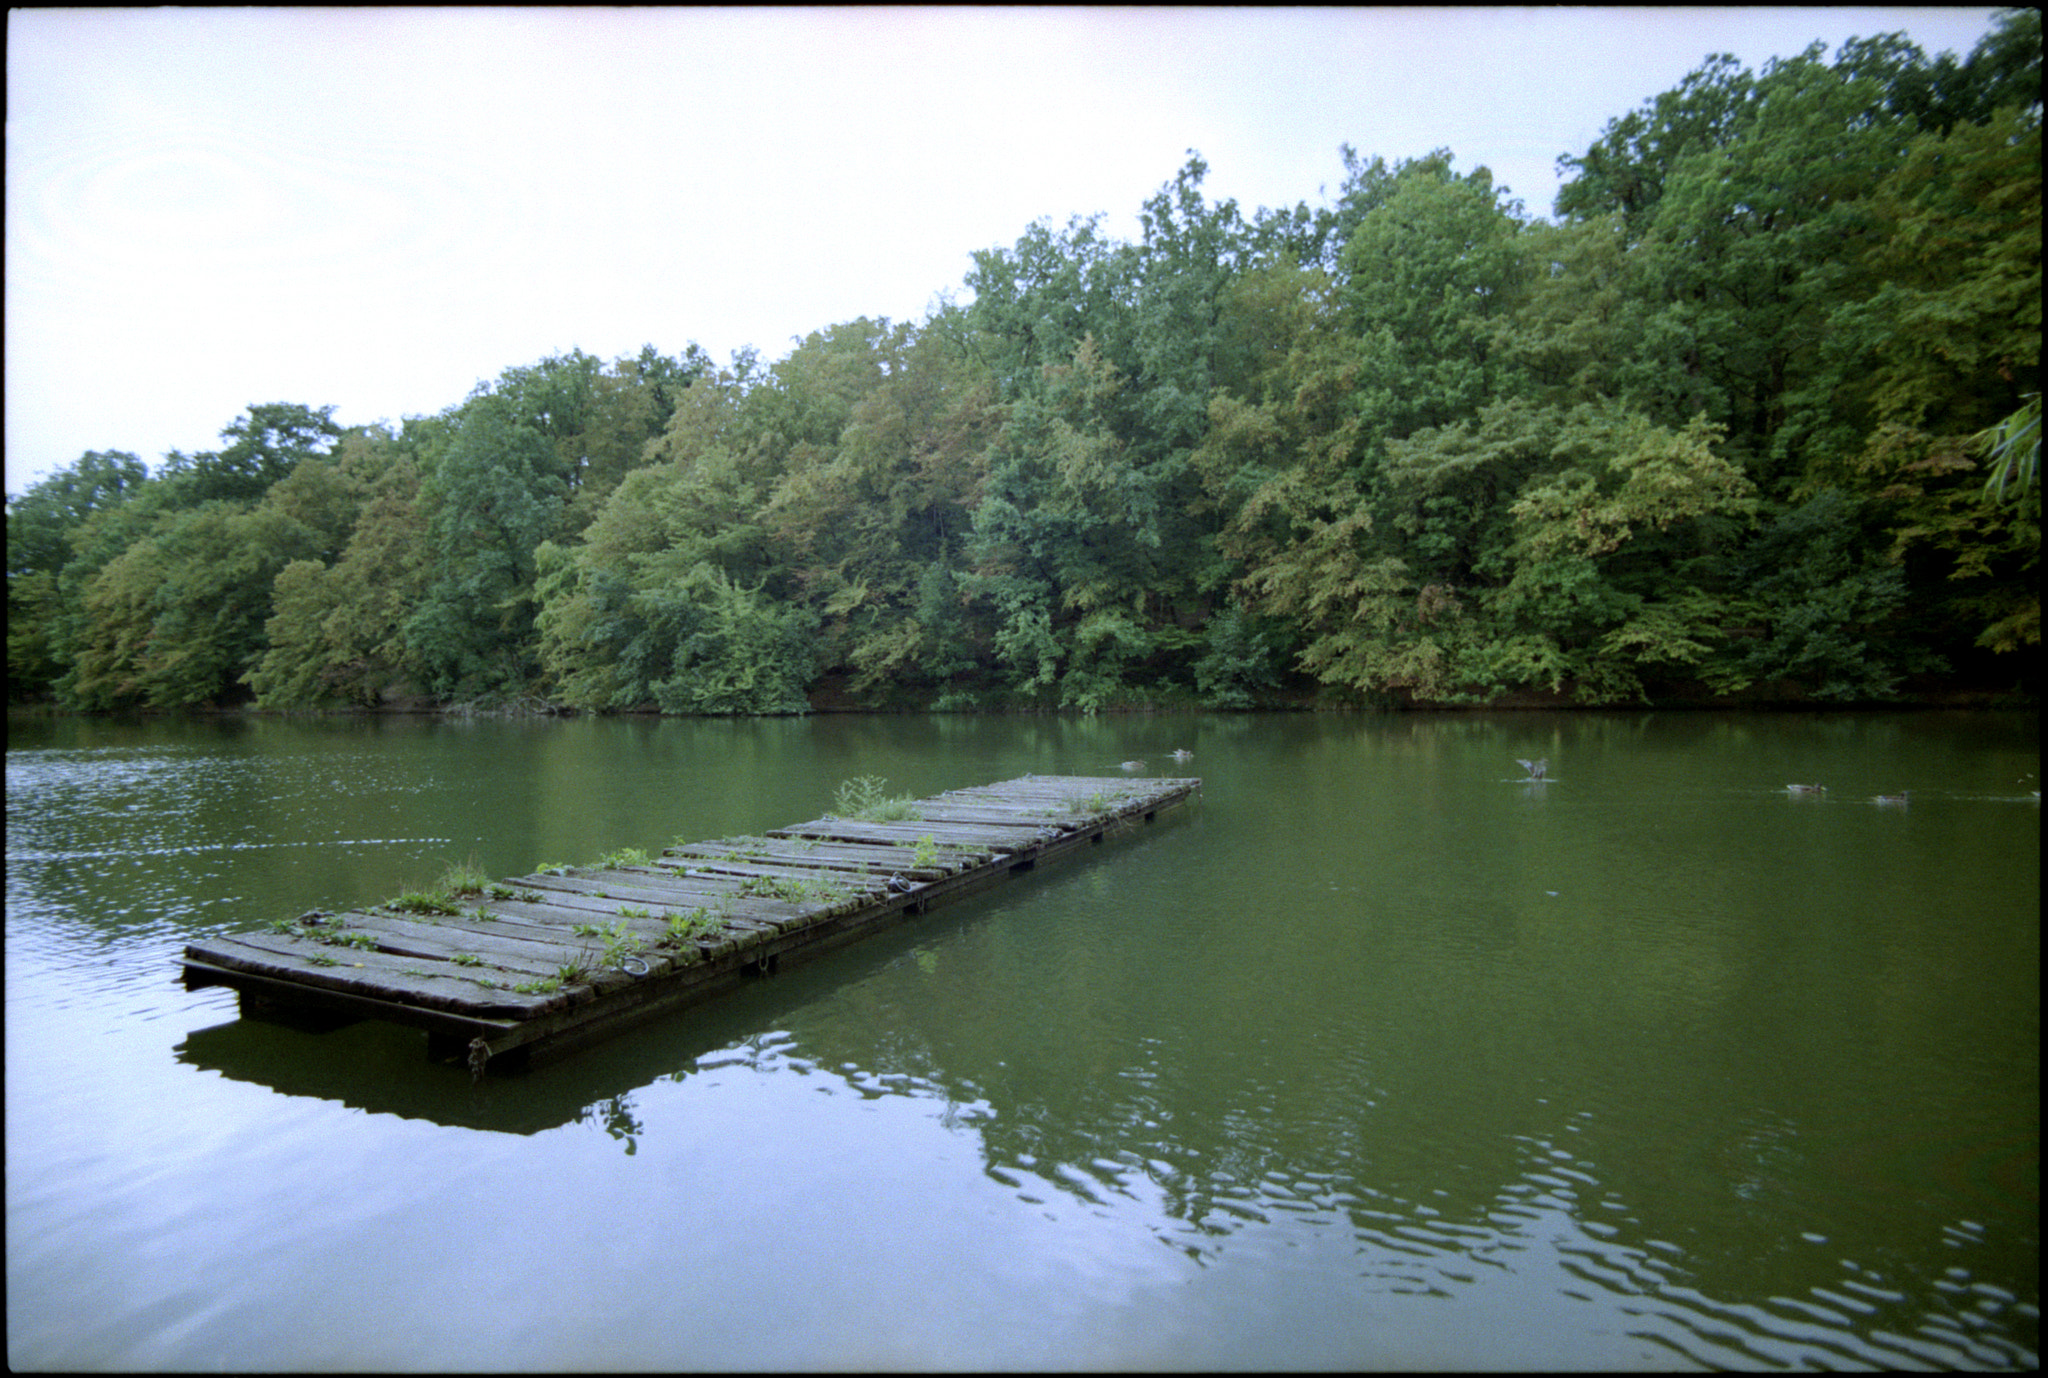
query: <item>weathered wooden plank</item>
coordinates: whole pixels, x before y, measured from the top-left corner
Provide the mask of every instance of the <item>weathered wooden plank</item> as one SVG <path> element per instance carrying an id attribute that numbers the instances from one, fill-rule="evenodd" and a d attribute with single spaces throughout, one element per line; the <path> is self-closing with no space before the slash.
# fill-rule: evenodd
<path id="1" fill-rule="evenodd" d="M 740 886 L 741 895 L 780 893 L 767 887 L 786 886 L 787 896 L 803 903 L 803 891 L 815 892 L 822 902 L 834 894 L 846 899 L 882 889 L 894 874 L 935 881 L 973 863 L 964 862 L 948 867 L 941 861 L 922 868 L 916 866 L 914 853 L 906 848 L 890 867 L 863 870 L 773 861 L 711 861 L 703 864 L 711 874 L 728 878 Z"/>
<path id="2" fill-rule="evenodd" d="M 982 825 L 1031 828 L 1050 826 L 1058 828 L 1074 828 L 1082 825 L 1073 813 L 1060 808 L 1031 806 L 1011 809 L 999 809 L 987 807 L 957 806 L 927 811 L 923 815 L 923 823 L 954 828 L 972 828 Z"/>
<path id="3" fill-rule="evenodd" d="M 329 988 L 473 1015 L 524 1018 L 569 1004 L 564 993 L 528 994 L 512 991 L 506 982 L 489 988 L 478 982 L 496 979 L 485 975 L 435 976 L 413 958 L 268 934 L 244 934 L 191 945 L 187 950 L 220 966 L 286 978 L 304 985 Z"/>
<path id="4" fill-rule="evenodd" d="M 830 818 L 823 818 L 771 831 L 772 836 L 788 838 L 814 837 L 847 842 L 885 843 L 912 846 L 923 837 L 930 836 L 936 845 L 989 853 L 1012 852 L 1041 840 L 1047 840 L 1056 831 L 1045 825 L 1019 824 L 986 824 L 971 829 L 966 825 L 907 823 L 886 823 Z"/>
<path id="5" fill-rule="evenodd" d="M 425 1029 L 433 1035 L 466 1041 L 476 1036 L 491 1039 L 517 1036 L 520 1031 L 540 1027 L 555 1019 L 573 1016 L 570 1009 L 520 1019 L 434 1008 L 404 999 L 385 999 L 352 990 L 310 986 L 303 982 L 240 967 L 221 966 L 188 953 L 183 960 L 186 987 L 193 989 L 226 984 L 243 998 L 245 1016 L 251 1012 L 251 1001 L 265 1020 L 277 1015 L 340 1015 L 344 1023 L 368 1018 Z"/>
<path id="6" fill-rule="evenodd" d="M 692 874 L 781 877 L 790 879 L 837 878 L 857 884 L 863 881 L 885 881 L 891 875 L 920 873 L 933 880 L 986 859 L 986 853 L 959 848 L 934 847 L 932 864 L 921 867 L 916 866 L 917 848 L 911 845 L 898 847 L 865 847 L 859 857 L 789 851 L 737 858 L 697 856 L 672 848 L 663 855 L 689 864 Z"/>
<path id="7" fill-rule="evenodd" d="M 580 904 L 574 907 L 545 902 L 513 901 L 492 901 L 488 909 L 496 917 L 485 926 L 502 926 L 505 931 L 533 937 L 567 940 L 574 925 L 595 923 L 605 918 L 604 911 Z"/>
<path id="8" fill-rule="evenodd" d="M 915 852 L 915 843 L 864 844 L 817 839 L 763 837 L 749 840 L 751 845 L 735 859 L 783 863 L 808 864 L 858 872 L 864 865 L 869 871 L 894 872 Z M 707 860 L 723 860 L 731 849 L 718 849 L 712 844 L 692 844 L 665 849 L 662 856 L 695 865 Z M 961 847 L 937 847 L 941 860 L 969 864 L 987 857 L 984 850 Z"/>
<path id="9" fill-rule="evenodd" d="M 454 920 L 442 925 L 385 913 L 365 915 L 354 930 L 374 936 L 380 951 L 452 962 L 456 956 L 478 956 L 493 965 L 536 975 L 550 975 L 565 963 L 583 955 L 590 942 L 565 934 L 544 941 L 499 928 L 495 923 Z"/>
<path id="10" fill-rule="evenodd" d="M 701 893 L 652 884 L 634 885 L 620 873 L 607 873 L 602 877 L 567 876 L 543 878 L 553 892 L 561 893 L 563 903 L 604 918 L 606 922 L 620 917 L 620 905 L 643 907 L 668 901 L 671 911 L 685 913 L 700 907 L 712 909 L 720 918 L 750 921 L 757 924 L 780 925 L 807 915 L 811 910 L 771 896 L 745 893 L 741 877 L 719 878 L 728 883 L 706 897 Z"/>
<path id="11" fill-rule="evenodd" d="M 650 867 L 638 872 L 582 870 L 528 877 L 525 882 L 544 895 L 571 905 L 585 906 L 594 901 L 613 899 L 629 903 L 673 901 L 690 909 L 736 894 L 737 881 L 707 872 L 690 875 Z"/>
<path id="12" fill-rule="evenodd" d="M 759 898 L 742 894 L 738 877 L 700 877 L 685 885 L 649 873 L 637 882 L 623 873 L 527 877 L 552 907 L 582 915 L 575 922 L 609 921 L 623 916 L 618 911 L 623 906 L 687 914 L 701 907 L 764 918 L 780 917 L 782 910 Z"/>

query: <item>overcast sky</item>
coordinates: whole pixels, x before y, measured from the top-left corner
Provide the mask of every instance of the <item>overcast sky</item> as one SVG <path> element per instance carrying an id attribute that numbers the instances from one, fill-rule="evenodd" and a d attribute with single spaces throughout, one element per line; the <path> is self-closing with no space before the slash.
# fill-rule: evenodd
<path id="1" fill-rule="evenodd" d="M 1967 52 L 1990 26 L 1991 8 L 1579 9 L 449 9 L 14 10 L 8 15 L 5 372 L 6 492 L 13 494 L 89 450 L 130 450 L 154 466 L 168 450 L 217 449 L 219 431 L 253 402 L 333 403 L 344 426 L 435 413 L 505 369 L 578 347 L 601 358 L 699 343 L 721 362 L 749 344 L 773 360 L 809 331 L 864 315 L 917 320 L 943 290 L 962 298 L 971 250 L 1012 243 L 1032 220 L 1105 211 L 1110 234 L 1135 238 L 1138 207 L 1197 150 L 1211 167 L 1204 191 L 1243 208 L 1324 202 L 1341 180 L 1340 143 L 1392 161 L 1449 146 L 1461 171 L 1484 164 L 1537 214 L 1551 211 L 1558 154 L 1582 152 L 1608 121 L 1674 85 L 1709 53 L 1730 52 L 1753 68 L 1810 44 L 1902 30 L 1929 52 Z"/>

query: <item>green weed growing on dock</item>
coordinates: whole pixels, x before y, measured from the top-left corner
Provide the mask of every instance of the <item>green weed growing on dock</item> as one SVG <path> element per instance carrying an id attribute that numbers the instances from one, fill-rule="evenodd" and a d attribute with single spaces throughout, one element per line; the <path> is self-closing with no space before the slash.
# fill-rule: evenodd
<path id="1" fill-rule="evenodd" d="M 601 938 L 604 944 L 602 952 L 596 959 L 597 969 L 616 967 L 624 958 L 637 954 L 647 946 L 646 940 L 628 931 L 625 920 L 615 921 L 608 929 L 587 925 L 578 925 L 573 931 Z"/>
<path id="2" fill-rule="evenodd" d="M 567 863 L 559 863 L 543 862 L 535 865 L 532 873 L 544 875 L 567 876 L 573 868 Z"/>
<path id="3" fill-rule="evenodd" d="M 474 853 L 465 862 L 450 863 L 440 877 L 437 888 L 439 892 L 457 896 L 479 895 L 483 893 L 490 880 L 483 870 Z"/>
<path id="4" fill-rule="evenodd" d="M 846 819 L 880 822 L 903 821 L 918 821 L 920 816 L 916 806 L 917 801 L 909 796 L 889 797 L 885 795 L 886 780 L 882 777 L 864 777 L 843 781 L 835 794 L 835 816 Z"/>
<path id="5" fill-rule="evenodd" d="M 359 930 L 349 930 L 338 921 L 324 925 L 312 920 L 302 918 L 298 920 L 274 920 L 268 925 L 269 931 L 330 946 L 344 946 L 364 950 L 375 950 L 379 944 L 373 934 Z"/>
<path id="6" fill-rule="evenodd" d="M 451 956 L 450 960 L 456 965 L 467 966 L 483 966 L 483 958 L 476 954 L 464 952 L 457 952 Z"/>
<path id="7" fill-rule="evenodd" d="M 490 899 L 503 901 L 520 896 L 521 892 L 517 891 L 511 886 L 500 883 L 493 883 L 486 887 L 485 893 Z"/>
<path id="8" fill-rule="evenodd" d="M 454 896 L 445 890 L 430 890 L 426 891 L 408 891 L 386 900 L 383 907 L 391 910 L 429 915 L 452 916 L 460 914 L 461 906 L 456 903 Z"/>
<path id="9" fill-rule="evenodd" d="M 804 879 L 790 877 L 752 876 L 742 882 L 738 889 L 740 895 L 774 898 L 797 904 L 833 902 L 844 897 L 847 891 L 839 882 L 828 878 Z"/>
<path id="10" fill-rule="evenodd" d="M 652 911 L 644 907 L 628 905 L 621 905 L 616 912 L 624 918 L 648 919 L 653 917 Z"/>
<path id="11" fill-rule="evenodd" d="M 680 948 L 693 942 L 700 937 L 709 937 L 723 927 L 725 916 L 722 905 L 719 914 L 701 906 L 683 914 L 667 913 L 663 916 L 666 921 L 666 931 L 659 941 L 660 946 Z"/>
<path id="12" fill-rule="evenodd" d="M 920 868 L 929 868 L 937 864 L 939 854 L 934 835 L 927 834 L 917 838 L 913 852 L 913 866 Z"/>
<path id="13" fill-rule="evenodd" d="M 645 850 L 637 848 L 623 848 L 598 858 L 597 866 L 604 869 L 617 869 L 636 866 L 644 867 L 650 864 L 649 854 Z"/>
<path id="14" fill-rule="evenodd" d="M 533 979 L 515 984 L 511 989 L 518 993 L 531 995 L 552 994 L 559 990 L 563 983 L 559 977 L 546 977 Z"/>

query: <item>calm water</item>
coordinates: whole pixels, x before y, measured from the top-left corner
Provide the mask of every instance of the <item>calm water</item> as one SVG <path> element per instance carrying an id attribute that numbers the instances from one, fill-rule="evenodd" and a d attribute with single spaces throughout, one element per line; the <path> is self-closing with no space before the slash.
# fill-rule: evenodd
<path id="1" fill-rule="evenodd" d="M 2035 1367 L 2038 1355 L 2040 934 L 2038 720 L 2023 716 L 1501 715 L 1118 719 L 833 717 L 763 721 L 12 723 L 7 756 L 6 1243 L 9 1363 L 19 1368 L 368 1369 L 1356 1367 Z M 917 795 L 1035 772 L 1090 773 L 1187 745 L 1206 787 L 1199 805 L 1116 843 L 523 1077 L 483 1082 L 424 1061 L 422 1035 L 366 1024 L 323 1036 L 238 1021 L 230 992 L 181 990 L 175 959 L 190 937 L 387 896 L 473 856 L 492 876 L 812 818 L 856 774 Z M 1541 755 L 1554 780 L 1526 786 L 1511 758 Z M 1826 799 L 1788 798 L 1787 781 L 1827 783 Z"/>

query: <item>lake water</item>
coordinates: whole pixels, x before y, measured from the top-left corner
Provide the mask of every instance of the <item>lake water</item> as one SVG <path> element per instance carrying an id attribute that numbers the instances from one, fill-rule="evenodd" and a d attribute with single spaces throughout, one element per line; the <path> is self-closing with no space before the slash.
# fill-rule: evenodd
<path id="1" fill-rule="evenodd" d="M 6 1250 L 9 1361 L 14 1368 L 246 1369 L 1770 1367 L 2034 1369 L 2039 1345 L 2039 720 L 2020 714 L 1523 714 L 1106 718 L 833 716 L 753 720 L 14 720 L 7 749 Z M 855 775 L 917 796 L 1034 773 L 1107 774 L 1133 755 L 1206 782 L 1199 802 L 1131 835 L 587 1051 L 483 1083 L 424 1059 L 424 1035 L 369 1023 L 322 1035 L 240 1020 L 230 992 L 182 989 L 176 959 L 193 937 L 381 899 L 472 858 L 492 876 L 815 818 Z M 1512 758 L 1541 756 L 1551 781 L 1527 785 Z"/>

